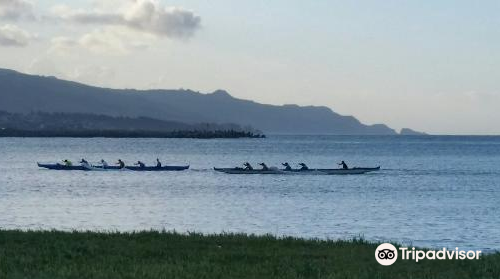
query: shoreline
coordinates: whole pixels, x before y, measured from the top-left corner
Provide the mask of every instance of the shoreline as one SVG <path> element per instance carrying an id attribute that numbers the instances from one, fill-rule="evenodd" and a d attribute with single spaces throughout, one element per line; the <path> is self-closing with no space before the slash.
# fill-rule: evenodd
<path id="1" fill-rule="evenodd" d="M 190 131 L 178 131 L 164 132 L 160 131 L 122 130 L 40 130 L 36 131 L 32 130 L 0 129 L 0 138 L 180 138 L 203 139 L 220 139 L 259 138 L 266 138 L 265 134 L 255 134 L 251 132 L 229 130 L 199 131 L 194 130 Z"/>
<path id="2" fill-rule="evenodd" d="M 426 260 L 418 262 L 399 260 L 393 265 L 389 267 L 379 265 L 374 258 L 374 252 L 378 244 L 361 239 L 343 240 L 326 240 L 289 237 L 278 237 L 270 235 L 177 233 L 164 231 L 122 232 L 57 231 L 9 230 L 0 230 L 0 277 L 5 278 L 23 277 L 32 278 L 283 278 L 460 278 L 498 278 L 500 274 L 500 252 L 482 256 L 480 260 Z"/>

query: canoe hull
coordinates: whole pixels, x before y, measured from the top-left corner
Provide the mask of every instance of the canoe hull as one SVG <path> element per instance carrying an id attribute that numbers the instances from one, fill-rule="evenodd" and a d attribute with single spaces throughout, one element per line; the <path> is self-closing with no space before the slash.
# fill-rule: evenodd
<path id="1" fill-rule="evenodd" d="M 229 174 L 285 174 L 284 171 L 280 170 L 266 170 L 268 171 L 260 170 L 247 170 L 239 168 L 214 168 L 215 171 L 221 172 Z"/>
<path id="2" fill-rule="evenodd" d="M 93 166 L 90 168 L 86 168 L 82 166 L 68 166 L 61 164 L 45 164 L 37 163 L 39 167 L 48 169 L 53 170 L 68 170 L 91 171 L 96 171 L 119 170 L 143 171 L 180 171 L 184 170 L 189 169 L 189 166 L 165 166 L 160 168 L 158 167 L 143 167 L 143 168 L 136 166 L 127 166 L 124 168 L 117 166 L 110 166 L 106 167 L 100 166 Z"/>
<path id="3" fill-rule="evenodd" d="M 215 171 L 221 172 L 229 174 L 280 174 L 285 175 L 289 174 L 310 175 L 341 175 L 364 174 L 370 172 L 376 171 L 380 170 L 380 166 L 375 168 L 363 168 L 341 169 L 314 169 L 302 170 L 298 169 L 286 170 L 282 169 L 264 170 L 247 170 L 240 168 L 214 168 Z"/>
<path id="4" fill-rule="evenodd" d="M 172 166 L 154 167 L 150 167 L 130 166 L 126 166 L 125 168 L 132 171 L 181 171 L 189 169 L 190 166 L 189 165 L 187 166 Z"/>
<path id="5" fill-rule="evenodd" d="M 341 169 L 316 169 L 319 171 L 329 175 L 340 175 L 359 174 L 364 174 L 366 173 L 380 170 L 380 167 L 375 167 L 377 168 L 361 168 Z"/>
<path id="6" fill-rule="evenodd" d="M 90 170 L 82 166 L 68 166 L 61 164 L 45 164 L 37 163 L 37 164 L 39 167 L 48 169 L 53 170 L 80 170 L 84 171 L 85 170 Z"/>

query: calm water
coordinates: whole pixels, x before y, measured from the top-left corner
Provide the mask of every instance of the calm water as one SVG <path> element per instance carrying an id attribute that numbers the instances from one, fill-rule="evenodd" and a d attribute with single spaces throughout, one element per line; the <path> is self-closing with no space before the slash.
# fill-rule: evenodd
<path id="1" fill-rule="evenodd" d="M 240 232 L 327 238 L 349 238 L 360 235 L 370 240 L 390 240 L 427 247 L 479 248 L 485 250 L 500 249 L 500 137 L 408 137 L 276 136 L 266 139 L 220 140 L 157 139 L 0 139 L 0 228 L 123 230 L 163 229 L 180 231 L 217 232 Z M 296 163 L 304 161 L 311 167 L 333 167 L 339 160 L 345 160 L 353 166 L 382 166 L 383 170 L 377 173 L 354 176 L 300 176 L 230 175 L 213 172 L 211 168 L 215 166 L 232 166 L 248 161 L 255 163 L 263 161 L 273 166 L 285 161 Z M 36 161 L 49 162 L 69 158 L 76 162 L 82 156 L 93 162 L 103 158 L 111 162 L 121 158 L 130 163 L 138 158 L 151 164 L 158 156 L 166 163 L 176 164 L 189 163 L 192 169 L 184 172 L 154 173 L 122 171 L 98 172 L 72 172 L 37 169 Z"/>

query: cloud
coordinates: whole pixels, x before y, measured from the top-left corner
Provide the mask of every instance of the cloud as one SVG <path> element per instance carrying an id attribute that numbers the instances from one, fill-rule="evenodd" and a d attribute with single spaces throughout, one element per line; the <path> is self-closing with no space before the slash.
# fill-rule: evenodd
<path id="1" fill-rule="evenodd" d="M 51 47 L 48 53 L 61 55 L 68 54 L 75 51 L 84 49 L 96 54 L 117 55 L 124 55 L 128 54 L 133 50 L 142 50 L 148 48 L 147 38 L 134 36 L 118 28 L 108 27 L 110 28 L 97 29 L 80 37 L 75 39 L 67 37 L 56 37 L 51 40 Z"/>
<path id="2" fill-rule="evenodd" d="M 61 19 L 72 21 L 76 23 L 85 24 L 91 24 L 114 25 L 119 25 L 123 23 L 123 18 L 121 15 L 117 14 L 108 13 L 100 11 L 87 11 L 80 9 L 73 9 L 65 5 L 60 5 L 52 7 L 51 12 Z"/>
<path id="3" fill-rule="evenodd" d="M 47 52 L 49 54 L 56 54 L 63 55 L 71 53 L 75 47 L 78 47 L 79 45 L 78 41 L 74 39 L 68 37 L 60 36 L 61 37 L 57 37 L 50 39 L 51 45 Z"/>
<path id="4" fill-rule="evenodd" d="M 21 18 L 33 18 L 33 7 L 32 3 L 24 0 L 0 0 L 0 19 L 13 20 L 17 20 Z"/>
<path id="5" fill-rule="evenodd" d="M 89 33 L 85 34 L 79 38 L 78 43 L 80 46 L 94 53 L 103 54 L 109 54 L 120 55 L 127 54 L 129 49 L 128 44 L 120 34 L 109 29 L 102 30 L 95 30 Z"/>
<path id="6" fill-rule="evenodd" d="M 139 0 L 126 12 L 124 18 L 128 26 L 135 29 L 169 37 L 191 37 L 193 34 L 200 26 L 201 19 L 192 12 L 181 8 L 171 7 L 163 7 L 153 2 L 146 0 Z"/>
<path id="7" fill-rule="evenodd" d="M 28 45 L 30 40 L 34 38 L 30 33 L 14 25 L 8 24 L 0 27 L 0 46 L 21 47 Z"/>
<path id="8" fill-rule="evenodd" d="M 58 6 L 53 8 L 52 11 L 57 17 L 79 24 L 92 24 L 106 26 L 122 26 L 137 31 L 152 34 L 163 37 L 176 38 L 190 38 L 200 28 L 201 18 L 190 11 L 182 8 L 172 7 L 167 7 L 154 0 L 135 0 L 121 11 L 113 13 L 96 10 L 90 11 L 72 9 L 66 6 Z"/>

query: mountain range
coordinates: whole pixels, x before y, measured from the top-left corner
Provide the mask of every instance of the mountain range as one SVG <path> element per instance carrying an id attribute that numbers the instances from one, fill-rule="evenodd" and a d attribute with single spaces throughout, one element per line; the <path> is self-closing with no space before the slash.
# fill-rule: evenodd
<path id="1" fill-rule="evenodd" d="M 204 94 L 190 90 L 152 90 L 114 89 L 91 86 L 71 81 L 63 80 L 53 77 L 30 75 L 6 69 L 0 69 L 0 110 L 12 113 L 30 113 L 34 112 L 90 114 L 137 118 L 142 117 L 190 124 L 201 123 L 233 123 L 243 126 L 251 126 L 266 133 L 283 134 L 327 134 L 350 135 L 394 135 L 398 133 L 384 124 L 366 125 L 351 116 L 343 116 L 324 106 L 271 105 L 235 98 L 225 91 L 219 90 L 208 94 Z"/>

